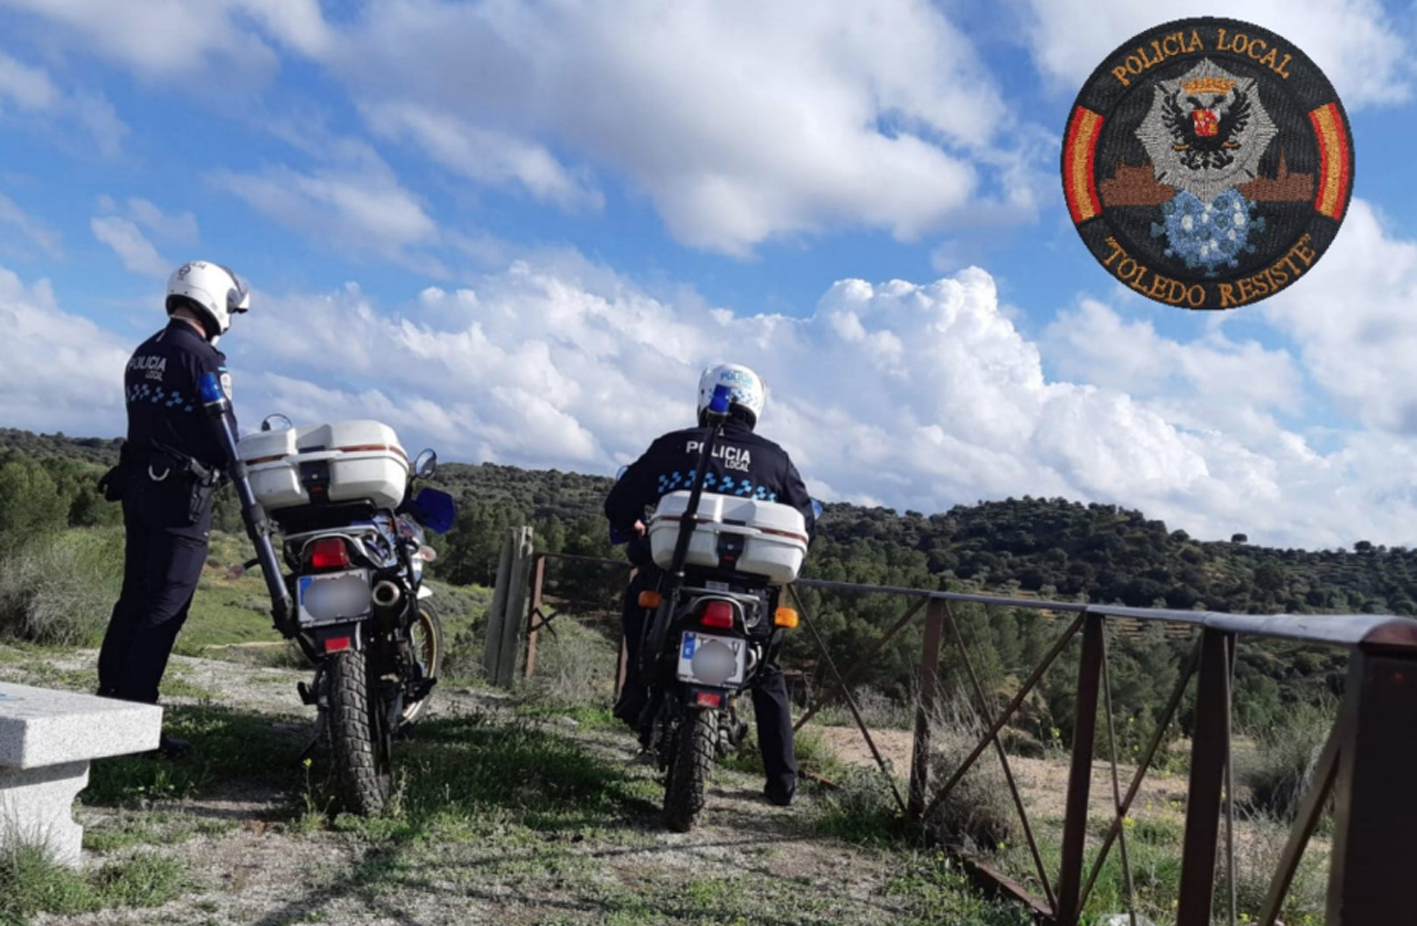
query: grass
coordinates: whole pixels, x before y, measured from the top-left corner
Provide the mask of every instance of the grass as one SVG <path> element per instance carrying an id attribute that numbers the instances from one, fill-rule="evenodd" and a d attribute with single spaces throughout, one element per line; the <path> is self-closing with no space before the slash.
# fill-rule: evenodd
<path id="1" fill-rule="evenodd" d="M 0 925 L 26 924 L 35 913 L 78 914 L 113 907 L 156 907 L 176 898 L 187 889 L 185 869 L 181 862 L 171 857 L 150 852 L 143 852 L 107 863 L 95 871 L 86 873 L 55 864 L 41 847 L 19 844 L 0 850 Z"/>
<path id="2" fill-rule="evenodd" d="M 280 783 L 295 776 L 306 741 L 297 734 L 272 727 L 275 717 L 234 711 L 209 704 L 190 706 L 171 706 L 166 709 L 165 725 L 169 734 L 192 741 L 192 753 L 176 762 L 156 761 L 141 757 L 121 757 L 99 760 L 92 764 L 89 785 L 79 797 L 86 804 L 110 806 L 140 806 L 154 801 L 187 798 L 209 793 L 232 780 L 257 780 Z"/>

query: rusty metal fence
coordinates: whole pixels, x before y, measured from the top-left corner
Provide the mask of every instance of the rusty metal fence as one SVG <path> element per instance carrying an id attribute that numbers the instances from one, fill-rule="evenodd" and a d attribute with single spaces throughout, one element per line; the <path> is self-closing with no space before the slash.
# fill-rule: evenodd
<path id="1" fill-rule="evenodd" d="M 1299 864 L 1327 806 L 1333 809 L 1333 831 L 1325 920 L 1328 926 L 1417 923 L 1417 621 L 1386 615 L 1256 615 L 1123 607 L 802 579 L 788 587 L 803 623 L 817 644 L 830 683 L 795 722 L 797 730 L 837 699 L 845 704 L 905 819 L 918 826 L 928 820 L 985 754 L 992 751 L 1006 780 L 1042 896 L 977 857 L 954 853 L 976 880 L 1027 905 L 1039 922 L 1053 926 L 1077 926 L 1112 850 L 1120 854 L 1131 922 L 1138 922 L 1125 823 L 1191 683 L 1195 681 L 1195 716 L 1191 739 L 1179 892 L 1175 910 L 1176 926 L 1209 926 L 1218 906 L 1222 922 L 1237 923 L 1232 690 L 1237 643 L 1242 640 L 1281 640 L 1343 648 L 1350 656 L 1341 706 L 1274 873 L 1258 924 L 1275 926 Z M 1001 735 L 1053 664 L 1076 639 L 1079 647 L 1072 743 L 1058 870 L 1049 872 Z M 1195 640 L 1176 684 L 1124 790 L 1119 766 L 1106 628 L 1110 623 L 1187 629 Z M 1046 611 L 1068 623 L 1000 711 L 995 712 L 976 671 L 953 607 L 964 604 Z M 884 648 L 924 615 L 908 792 L 902 795 L 852 691 Z M 798 592 L 799 587 L 847 595 L 890 595 L 906 601 L 905 609 L 849 668 L 838 668 Z M 944 781 L 931 781 L 931 719 L 940 695 L 941 649 L 955 647 L 984 733 Z M 624 561 L 542 554 L 535 555 L 528 606 L 526 676 L 535 673 L 537 636 L 554 618 L 544 594 L 548 560 L 563 559 L 631 572 Z M 1105 736 L 1111 786 L 1102 820 L 1092 820 L 1093 766 L 1100 734 Z M 1106 828 L 1100 844 L 1089 846 L 1089 826 L 1097 822 Z M 1217 870 L 1225 871 L 1228 896 L 1216 900 Z"/>

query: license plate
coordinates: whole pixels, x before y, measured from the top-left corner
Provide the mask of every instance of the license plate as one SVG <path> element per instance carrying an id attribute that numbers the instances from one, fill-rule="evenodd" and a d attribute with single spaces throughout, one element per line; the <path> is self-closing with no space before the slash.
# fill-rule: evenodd
<path id="1" fill-rule="evenodd" d="M 302 576 L 298 579 L 297 588 L 299 623 L 305 627 L 363 619 L 372 613 L 369 570 L 358 569 L 341 572 Z"/>
<path id="2" fill-rule="evenodd" d="M 683 681 L 716 687 L 741 687 L 745 676 L 747 642 L 743 639 L 702 634 L 694 631 L 685 631 L 682 638 L 678 664 L 678 678 Z"/>

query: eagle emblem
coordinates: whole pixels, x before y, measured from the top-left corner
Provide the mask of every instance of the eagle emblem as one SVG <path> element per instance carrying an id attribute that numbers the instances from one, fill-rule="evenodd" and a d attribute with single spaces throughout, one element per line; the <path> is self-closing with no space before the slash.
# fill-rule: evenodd
<path id="1" fill-rule="evenodd" d="M 1167 238 L 1166 256 L 1183 260 L 1187 267 L 1212 273 L 1220 266 L 1236 267 L 1238 255 L 1254 251 L 1248 240 L 1251 231 L 1262 231 L 1265 224 L 1254 203 L 1246 199 L 1236 188 L 1258 177 L 1260 162 L 1278 130 L 1261 102 L 1259 86 L 1254 78 L 1240 78 L 1205 58 L 1178 79 L 1156 81 L 1151 109 L 1134 134 L 1150 156 L 1157 180 L 1177 190 L 1176 197 L 1162 206 L 1164 222 L 1152 224 L 1152 236 Z"/>

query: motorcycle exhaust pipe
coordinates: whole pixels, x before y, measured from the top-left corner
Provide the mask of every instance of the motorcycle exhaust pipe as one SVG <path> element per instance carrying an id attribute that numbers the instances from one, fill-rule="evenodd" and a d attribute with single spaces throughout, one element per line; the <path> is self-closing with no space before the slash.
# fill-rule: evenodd
<path id="1" fill-rule="evenodd" d="M 384 610 L 392 609 L 400 603 L 404 593 L 397 583 L 389 580 L 382 580 L 374 585 L 371 594 L 372 600 L 375 606 Z"/>

